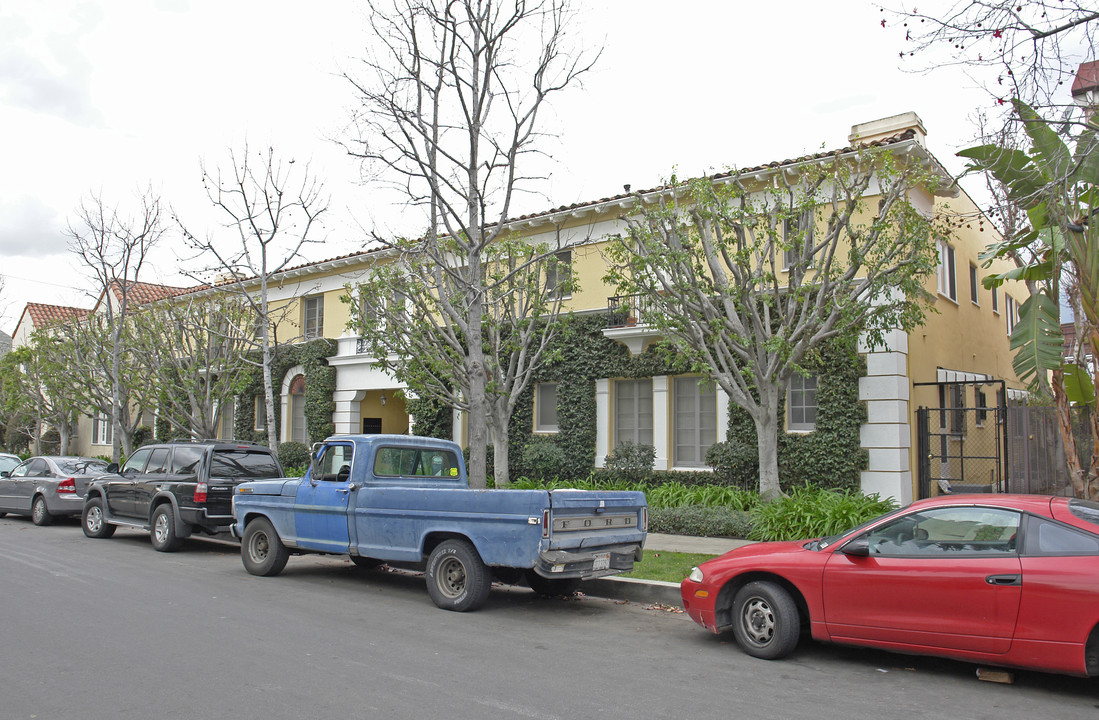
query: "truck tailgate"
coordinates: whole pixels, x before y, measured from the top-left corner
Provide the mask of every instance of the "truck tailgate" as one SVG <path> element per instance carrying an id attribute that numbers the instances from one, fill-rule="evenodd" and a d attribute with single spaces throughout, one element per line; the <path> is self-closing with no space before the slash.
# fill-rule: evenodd
<path id="1" fill-rule="evenodd" d="M 580 491 L 564 489 L 550 491 L 550 547 L 554 549 L 585 549 L 595 547 L 643 542 L 647 528 L 647 505 L 644 493 L 629 491 Z"/>

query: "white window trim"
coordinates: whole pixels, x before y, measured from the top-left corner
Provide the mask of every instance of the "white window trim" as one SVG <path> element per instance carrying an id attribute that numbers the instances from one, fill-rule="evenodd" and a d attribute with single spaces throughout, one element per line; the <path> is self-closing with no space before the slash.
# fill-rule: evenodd
<path id="1" fill-rule="evenodd" d="M 809 379 L 798 375 L 792 375 L 786 389 L 786 430 L 788 434 L 809 434 L 815 432 L 816 427 L 816 423 L 793 423 L 790 412 L 792 395 L 795 378 L 802 380 Z M 819 384 L 820 378 L 819 374 L 811 374 L 810 377 L 814 377 L 818 383 L 816 389 L 819 393 Z M 819 410 L 819 403 L 813 406 Z"/>
<path id="2" fill-rule="evenodd" d="M 939 295 L 957 304 L 956 254 L 954 248 L 944 240 L 938 240 L 939 264 L 937 270 L 937 290 Z"/>

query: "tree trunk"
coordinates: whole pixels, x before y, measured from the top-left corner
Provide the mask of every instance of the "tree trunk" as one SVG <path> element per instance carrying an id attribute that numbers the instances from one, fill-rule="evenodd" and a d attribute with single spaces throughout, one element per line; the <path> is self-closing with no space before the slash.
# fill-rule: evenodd
<path id="1" fill-rule="evenodd" d="M 1072 426 L 1071 406 L 1064 385 L 1064 374 L 1062 370 L 1057 370 L 1052 373 L 1052 387 L 1055 403 L 1055 409 L 1069 476 L 1071 480 L 1075 497 L 1082 498 L 1088 497 L 1088 482 L 1080 463 Z"/>
<path id="2" fill-rule="evenodd" d="M 782 496 L 778 468 L 778 401 L 781 387 L 774 382 L 765 382 L 761 379 L 757 378 L 760 387 L 758 411 L 753 417 L 756 429 L 759 467 L 759 490 L 761 499 L 767 502 L 775 500 Z"/>
<path id="3" fill-rule="evenodd" d="M 273 382 L 271 368 L 272 357 L 266 326 L 262 335 L 262 368 L 264 392 L 264 401 L 267 429 L 268 445 L 271 450 L 277 452 L 278 442 L 278 434 L 275 424 Z"/>
<path id="4" fill-rule="evenodd" d="M 509 430 L 507 424 L 508 417 L 501 418 L 499 414 L 495 414 L 491 430 L 494 452 L 494 484 L 497 489 L 506 488 L 510 482 L 509 473 Z M 500 423 L 503 419 L 502 430 Z"/>

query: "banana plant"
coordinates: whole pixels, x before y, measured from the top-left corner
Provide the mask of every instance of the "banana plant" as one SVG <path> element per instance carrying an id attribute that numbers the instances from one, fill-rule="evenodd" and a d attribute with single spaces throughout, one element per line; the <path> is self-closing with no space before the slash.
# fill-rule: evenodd
<path id="1" fill-rule="evenodd" d="M 1094 117 L 1070 144 L 1028 105 L 1015 99 L 1013 106 L 1031 143 L 1029 151 L 987 144 L 961 151 L 959 155 L 970 160 L 969 170 L 989 173 L 1004 187 L 1008 200 L 1024 210 L 1031 226 L 1028 231 L 988 247 L 981 257 L 985 261 L 998 257 L 1018 257 L 1017 251 L 1028 247 L 1030 260 L 1007 272 L 986 277 L 983 284 L 989 289 L 1009 280 L 1021 280 L 1037 290 L 1019 307 L 1019 320 L 1010 337 L 1015 373 L 1034 388 L 1051 386 L 1057 406 L 1063 442 L 1077 495 L 1099 497 L 1099 443 L 1093 443 L 1091 472 L 1083 470 L 1077 458 L 1069 413 L 1071 403 L 1091 407 L 1093 437 L 1097 438 L 1096 389 L 1099 377 L 1094 364 L 1088 365 L 1087 348 L 1099 348 L 1099 145 L 1096 140 L 1099 123 Z M 1066 360 L 1059 316 L 1062 287 L 1067 289 L 1078 332 L 1072 360 Z"/>

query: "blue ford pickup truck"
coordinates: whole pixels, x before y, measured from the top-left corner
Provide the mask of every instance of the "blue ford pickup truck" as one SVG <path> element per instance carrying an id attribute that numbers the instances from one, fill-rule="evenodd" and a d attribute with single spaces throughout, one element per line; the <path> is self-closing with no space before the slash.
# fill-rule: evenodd
<path id="1" fill-rule="evenodd" d="M 447 440 L 399 435 L 338 435 L 316 445 L 309 470 L 303 478 L 249 482 L 239 485 L 233 495 L 234 535 L 242 539 L 242 558 L 245 568 L 254 575 L 274 576 L 283 570 L 290 554 L 315 553 L 348 554 L 356 565 L 372 567 L 385 562 L 424 568 L 429 596 L 440 608 L 458 611 L 475 610 L 487 600 L 493 578 L 510 583 L 525 580 L 537 593 L 554 594 L 571 592 L 581 580 L 630 571 L 641 556 L 647 528 L 647 504 L 643 493 L 619 491 L 539 490 L 470 490 L 460 446 Z"/>

